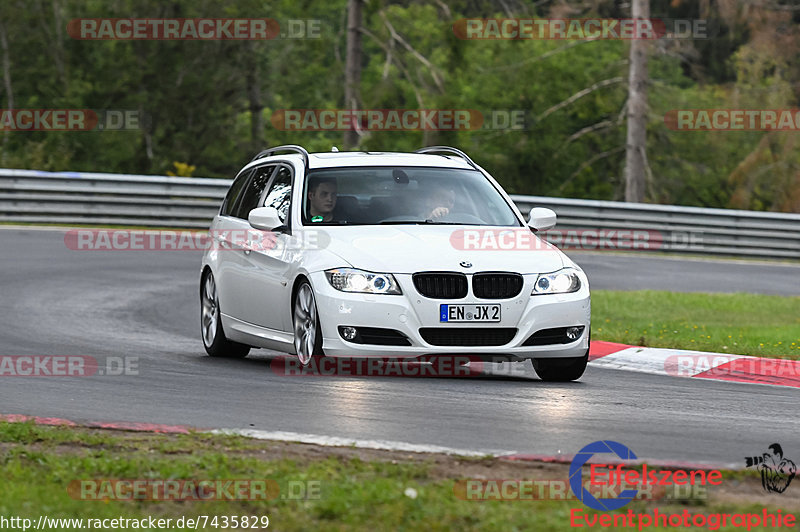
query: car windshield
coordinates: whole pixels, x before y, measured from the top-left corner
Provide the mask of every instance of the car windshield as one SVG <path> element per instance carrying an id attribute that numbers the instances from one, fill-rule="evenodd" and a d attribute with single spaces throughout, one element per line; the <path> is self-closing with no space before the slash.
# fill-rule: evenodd
<path id="1" fill-rule="evenodd" d="M 419 224 L 521 226 L 520 222 L 504 198 L 485 176 L 475 170 L 417 167 L 348 167 L 342 168 L 313 170 L 309 174 L 304 191 L 303 222 L 310 225 L 324 224 L 341 225 Z"/>

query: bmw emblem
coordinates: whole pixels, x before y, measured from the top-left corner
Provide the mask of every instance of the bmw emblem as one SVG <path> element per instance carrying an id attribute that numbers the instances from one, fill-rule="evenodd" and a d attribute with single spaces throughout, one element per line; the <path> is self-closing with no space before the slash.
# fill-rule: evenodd
<path id="1" fill-rule="evenodd" d="M 470 268 L 473 266 L 471 262 L 467 261 L 461 261 L 460 264 L 463 268 Z"/>

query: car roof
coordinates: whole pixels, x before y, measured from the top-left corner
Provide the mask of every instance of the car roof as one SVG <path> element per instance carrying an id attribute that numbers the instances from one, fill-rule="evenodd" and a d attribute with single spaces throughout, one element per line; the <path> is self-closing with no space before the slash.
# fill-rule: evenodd
<path id="1" fill-rule="evenodd" d="M 323 152 L 309 154 L 309 169 L 363 166 L 411 166 L 465 169 L 474 169 L 469 163 L 460 157 L 447 155 L 389 152 Z M 299 154 L 281 154 L 262 158 L 252 162 L 263 163 L 272 160 L 285 160 L 290 159 L 303 163 L 303 157 Z"/>

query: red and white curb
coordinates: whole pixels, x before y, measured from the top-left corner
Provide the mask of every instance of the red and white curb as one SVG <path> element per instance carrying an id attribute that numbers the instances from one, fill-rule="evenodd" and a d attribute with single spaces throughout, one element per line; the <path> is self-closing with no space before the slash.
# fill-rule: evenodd
<path id="1" fill-rule="evenodd" d="M 633 371 L 652 374 L 757 384 L 774 385 L 800 388 L 800 361 L 794 360 L 766 358 L 741 355 L 673 349 L 641 347 L 602 341 L 592 341 L 589 358 L 591 366 Z"/>

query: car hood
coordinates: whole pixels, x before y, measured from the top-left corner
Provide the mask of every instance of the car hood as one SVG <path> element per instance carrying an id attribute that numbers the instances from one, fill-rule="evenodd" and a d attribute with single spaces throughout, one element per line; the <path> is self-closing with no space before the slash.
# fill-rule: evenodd
<path id="1" fill-rule="evenodd" d="M 321 234 L 317 241 L 324 242 L 326 250 L 338 256 L 352 267 L 376 272 L 399 273 L 412 273 L 422 271 L 461 271 L 465 273 L 485 271 L 510 271 L 522 273 L 539 273 L 555 271 L 565 266 L 564 256 L 558 249 L 535 236 L 526 228 L 428 225 L 409 225 L 395 226 L 374 226 L 325 227 L 318 230 Z M 461 262 L 471 263 L 471 267 L 462 267 Z"/>

